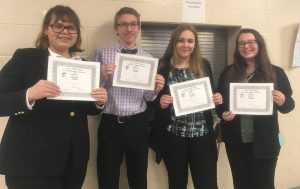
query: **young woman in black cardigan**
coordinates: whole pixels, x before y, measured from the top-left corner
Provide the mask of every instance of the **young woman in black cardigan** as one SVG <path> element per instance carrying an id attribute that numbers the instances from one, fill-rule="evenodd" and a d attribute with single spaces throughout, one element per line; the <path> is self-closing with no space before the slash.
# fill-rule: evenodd
<path id="1" fill-rule="evenodd" d="M 221 121 L 222 138 L 225 143 L 227 153 L 230 164 L 235 188 L 261 188 L 265 189 L 274 188 L 274 177 L 277 160 L 280 149 L 278 134 L 279 134 L 278 117 L 277 112 L 287 113 L 293 110 L 295 105 L 292 97 L 292 90 L 288 78 L 282 69 L 276 66 L 271 64 L 267 52 L 265 43 L 263 37 L 256 30 L 250 29 L 242 29 L 236 39 L 236 45 L 233 64 L 225 68 L 219 80 L 217 91 L 221 93 L 224 99 L 224 103 L 216 108 Z M 274 91 L 272 91 L 274 106 L 272 115 L 236 115 L 229 111 L 229 89 L 230 83 L 248 83 L 274 83 Z"/>
<path id="2" fill-rule="evenodd" d="M 216 169 L 217 156 L 216 151 L 216 142 L 213 129 L 213 120 L 211 110 L 203 111 L 176 117 L 174 111 L 172 103 L 174 99 L 170 96 L 169 85 L 173 84 L 205 77 L 209 77 L 212 87 L 214 88 L 212 73 L 209 63 L 201 57 L 198 41 L 197 33 L 195 29 L 192 25 L 184 24 L 180 24 L 173 32 L 169 44 L 163 57 L 160 61 L 159 74 L 163 75 L 166 81 L 163 89 L 159 94 L 155 102 L 157 110 L 153 127 L 151 139 L 152 145 L 156 140 L 156 152 L 161 151 L 168 173 L 169 188 L 183 189 L 187 187 L 188 173 L 188 167 L 190 167 L 193 183 L 195 188 L 208 188 L 212 189 L 217 188 Z M 219 93 L 215 93 L 212 98 L 214 103 L 218 104 L 222 103 L 222 97 Z"/>

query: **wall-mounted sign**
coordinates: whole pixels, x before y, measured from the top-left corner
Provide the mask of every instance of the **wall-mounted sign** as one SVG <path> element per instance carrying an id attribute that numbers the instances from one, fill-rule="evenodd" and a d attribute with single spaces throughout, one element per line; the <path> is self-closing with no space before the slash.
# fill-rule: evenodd
<path id="1" fill-rule="evenodd" d="M 293 60 L 292 67 L 299 67 L 300 65 L 300 24 L 299 24 L 296 38 L 295 43 L 293 56 Z"/>
<path id="2" fill-rule="evenodd" d="M 183 0 L 182 11 L 182 20 L 183 22 L 192 23 L 205 23 L 205 0 Z"/>

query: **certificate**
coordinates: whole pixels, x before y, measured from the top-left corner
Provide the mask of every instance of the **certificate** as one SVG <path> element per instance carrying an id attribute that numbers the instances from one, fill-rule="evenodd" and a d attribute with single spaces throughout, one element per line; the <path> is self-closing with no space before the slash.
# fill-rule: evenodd
<path id="1" fill-rule="evenodd" d="M 209 79 L 210 78 L 206 77 L 204 78 L 198 79 L 190 81 L 173 84 L 169 86 L 171 95 L 173 98 L 173 105 L 176 116 L 179 116 L 206 110 L 214 108 L 215 106 L 212 100 L 212 91 Z"/>
<path id="2" fill-rule="evenodd" d="M 155 78 L 157 70 L 158 64 L 158 60 L 157 58 L 138 56 L 137 55 L 125 54 L 117 53 L 116 56 L 115 65 L 116 63 L 116 69 L 114 73 L 113 80 L 113 86 L 131 88 L 141 89 L 148 90 L 154 90 L 155 84 Z"/>
<path id="3" fill-rule="evenodd" d="M 50 98 L 48 99 L 65 100 L 92 101 L 96 101 L 91 95 L 92 90 L 99 87 L 100 77 L 100 62 L 92 62 L 70 59 L 65 59 L 65 58 L 49 56 L 48 63 L 48 69 L 47 80 L 48 80 L 56 84 L 60 87 L 61 93 L 58 97 Z"/>
<path id="4" fill-rule="evenodd" d="M 231 111 L 236 114 L 260 115 L 272 115 L 273 113 L 273 102 L 272 91 L 274 87 L 273 83 L 230 83 L 230 111 Z"/>

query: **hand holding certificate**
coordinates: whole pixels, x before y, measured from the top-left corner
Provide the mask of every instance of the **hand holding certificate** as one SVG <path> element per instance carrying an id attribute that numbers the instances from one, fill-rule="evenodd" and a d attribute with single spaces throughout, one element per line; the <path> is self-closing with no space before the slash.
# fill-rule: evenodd
<path id="1" fill-rule="evenodd" d="M 67 59 L 59 57 L 55 57 L 49 56 L 48 65 L 48 71 L 47 80 L 51 81 L 59 86 L 62 93 L 58 96 L 50 99 L 65 100 L 73 100 L 92 101 L 96 101 L 91 95 L 92 90 L 99 87 L 100 75 L 100 63 L 96 62 L 80 61 L 79 60 Z"/>
<path id="2" fill-rule="evenodd" d="M 231 111 L 235 114 L 261 115 L 272 115 L 273 113 L 273 100 L 272 93 L 273 87 L 274 89 L 273 83 L 230 83 L 230 111 Z"/>
<path id="3" fill-rule="evenodd" d="M 155 77 L 157 70 L 158 63 L 158 59 L 156 58 L 146 57 L 127 54 L 125 54 L 117 53 L 115 62 L 116 68 L 114 73 L 113 82 L 113 86 L 132 88 L 142 89 L 147 90 L 154 90 L 155 82 Z"/>
<path id="4" fill-rule="evenodd" d="M 215 106 L 212 99 L 212 91 L 209 79 L 208 77 L 204 78 L 203 78 L 185 82 L 169 85 L 170 89 L 171 95 L 173 98 L 173 104 L 176 116 L 179 116 L 206 110 L 214 108 Z"/>

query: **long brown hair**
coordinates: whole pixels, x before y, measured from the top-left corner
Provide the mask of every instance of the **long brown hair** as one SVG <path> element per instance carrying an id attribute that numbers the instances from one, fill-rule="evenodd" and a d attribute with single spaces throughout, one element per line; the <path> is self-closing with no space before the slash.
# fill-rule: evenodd
<path id="1" fill-rule="evenodd" d="M 205 73 L 203 63 L 202 57 L 200 51 L 199 42 L 197 32 L 195 28 L 190 24 L 179 24 L 173 32 L 166 50 L 162 58 L 161 57 L 160 65 L 163 66 L 166 64 L 166 60 L 171 58 L 175 56 L 176 46 L 180 36 L 183 32 L 187 30 L 192 32 L 194 36 L 195 40 L 195 45 L 194 50 L 191 55 L 190 58 L 189 63 L 191 72 L 198 78 L 203 77 Z"/>
<path id="2" fill-rule="evenodd" d="M 47 49 L 49 46 L 49 42 L 48 37 L 45 33 L 45 32 L 49 26 L 50 23 L 52 18 L 55 18 L 55 23 L 59 20 L 74 23 L 78 30 L 77 35 L 77 39 L 75 43 L 69 50 L 71 52 L 80 52 L 84 51 L 80 48 L 82 40 L 81 41 L 80 21 L 77 15 L 70 7 L 61 5 L 56 5 L 58 6 L 53 7 L 49 10 L 48 11 L 44 18 L 43 22 L 42 27 L 38 36 L 35 43 L 36 48 L 43 49 Z"/>
<path id="3" fill-rule="evenodd" d="M 272 65 L 268 55 L 266 46 L 265 41 L 261 34 L 257 31 L 253 29 L 245 28 L 247 29 L 242 29 L 239 33 L 236 39 L 235 44 L 234 60 L 232 68 L 230 71 L 229 77 L 229 81 L 234 82 L 244 82 L 246 79 L 246 75 L 247 63 L 244 58 L 243 58 L 239 52 L 238 41 L 241 34 L 250 33 L 254 35 L 256 42 L 258 46 L 258 52 L 255 58 L 255 74 L 258 74 L 261 81 L 264 82 L 273 82 L 276 80 Z"/>

